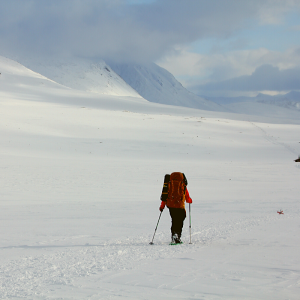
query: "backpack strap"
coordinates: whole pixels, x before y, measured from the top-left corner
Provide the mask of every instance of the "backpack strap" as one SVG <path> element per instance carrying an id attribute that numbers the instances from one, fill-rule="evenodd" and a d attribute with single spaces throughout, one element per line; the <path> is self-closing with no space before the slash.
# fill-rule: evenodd
<path id="1" fill-rule="evenodd" d="M 184 180 L 183 178 L 184 182 L 184 183 L 187 187 L 188 183 L 187 179 L 184 173 L 182 173 L 183 175 Z"/>

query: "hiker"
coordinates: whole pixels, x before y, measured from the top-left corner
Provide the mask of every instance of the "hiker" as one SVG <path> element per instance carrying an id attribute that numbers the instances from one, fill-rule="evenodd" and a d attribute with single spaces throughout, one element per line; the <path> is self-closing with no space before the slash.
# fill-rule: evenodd
<path id="1" fill-rule="evenodd" d="M 184 174 L 185 173 L 175 172 L 170 175 L 166 173 L 165 178 L 164 185 L 161 197 L 161 204 L 159 209 L 162 213 L 166 204 L 169 209 L 170 214 L 172 221 L 171 231 L 172 243 L 176 244 L 181 243 L 181 235 L 182 231 L 183 223 L 186 217 L 185 202 L 192 203 L 192 199 L 190 198 L 189 193 L 186 187 L 187 185 L 187 180 Z"/>

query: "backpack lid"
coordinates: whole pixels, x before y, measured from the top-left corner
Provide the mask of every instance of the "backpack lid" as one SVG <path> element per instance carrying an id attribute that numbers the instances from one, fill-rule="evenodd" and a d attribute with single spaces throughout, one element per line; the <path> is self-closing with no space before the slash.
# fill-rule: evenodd
<path id="1" fill-rule="evenodd" d="M 175 181 L 184 181 L 184 177 L 183 173 L 179 172 L 173 172 L 170 177 L 170 181 L 174 180 Z"/>

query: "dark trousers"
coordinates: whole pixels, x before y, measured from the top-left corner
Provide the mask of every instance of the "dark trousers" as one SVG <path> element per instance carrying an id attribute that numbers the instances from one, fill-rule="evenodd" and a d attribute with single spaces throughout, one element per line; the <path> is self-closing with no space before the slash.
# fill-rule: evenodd
<path id="1" fill-rule="evenodd" d="M 177 208 L 169 208 L 170 215 L 172 220 L 172 224 L 171 229 L 172 236 L 174 236 L 174 234 L 177 234 L 180 239 L 182 231 L 183 225 L 183 223 L 186 217 L 186 213 L 185 209 Z"/>

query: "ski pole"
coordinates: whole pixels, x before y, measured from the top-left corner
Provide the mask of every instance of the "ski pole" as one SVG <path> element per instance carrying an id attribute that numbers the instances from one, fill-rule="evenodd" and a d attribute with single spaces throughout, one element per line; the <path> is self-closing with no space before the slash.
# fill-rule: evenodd
<path id="1" fill-rule="evenodd" d="M 159 217 L 156 227 L 154 233 L 152 240 L 149 244 L 153 245 L 153 242 L 156 231 L 161 217 L 162 212 L 161 210 Z"/>
<path id="2" fill-rule="evenodd" d="M 191 239 L 191 205 L 189 202 L 189 217 L 190 225 L 189 223 L 190 237 L 190 243 L 188 244 L 192 244 Z"/>

